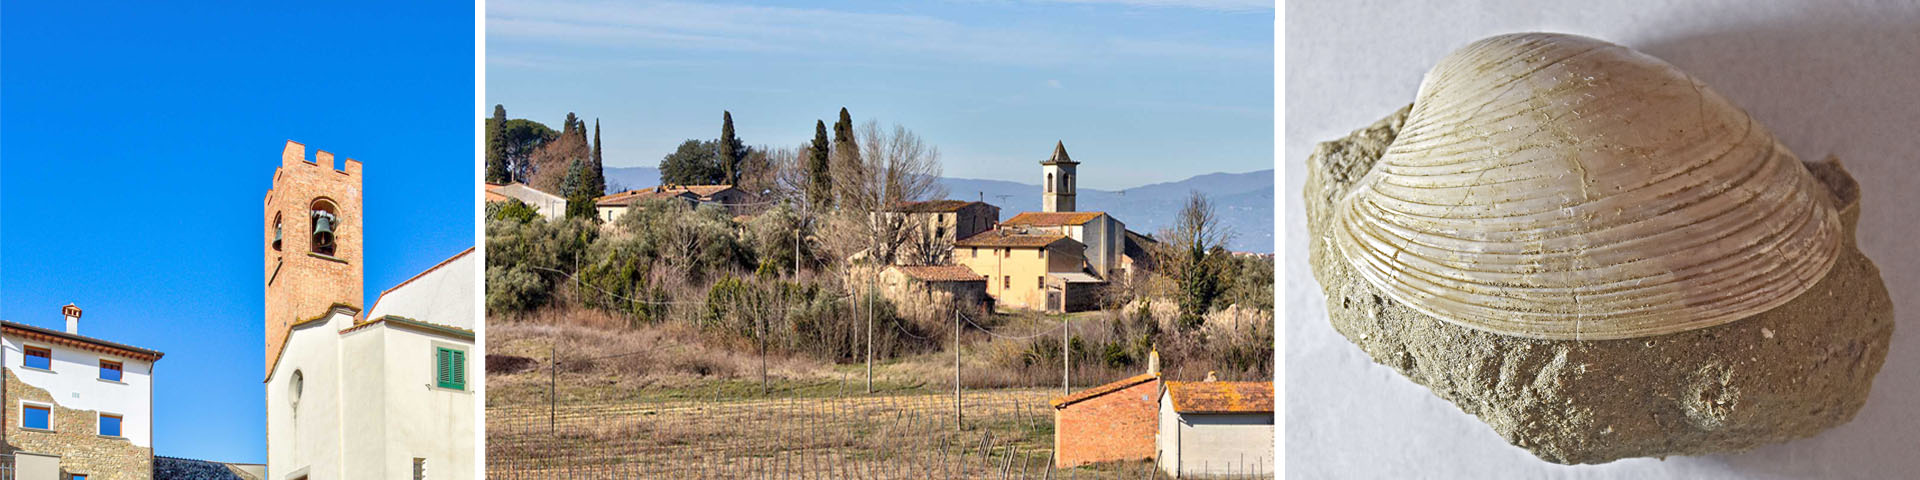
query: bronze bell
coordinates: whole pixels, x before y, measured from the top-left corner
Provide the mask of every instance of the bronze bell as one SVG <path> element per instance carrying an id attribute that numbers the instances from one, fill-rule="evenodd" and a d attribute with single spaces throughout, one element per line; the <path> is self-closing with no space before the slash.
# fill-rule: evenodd
<path id="1" fill-rule="evenodd" d="M 314 211 L 314 238 L 316 247 L 324 248 L 331 247 L 333 244 L 335 218 L 331 213 L 323 211 Z"/>

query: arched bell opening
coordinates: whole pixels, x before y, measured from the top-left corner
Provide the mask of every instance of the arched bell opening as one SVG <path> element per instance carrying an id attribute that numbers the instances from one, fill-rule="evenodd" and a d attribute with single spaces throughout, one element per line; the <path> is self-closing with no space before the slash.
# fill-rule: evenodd
<path id="1" fill-rule="evenodd" d="M 335 239 L 340 227 L 337 207 L 329 200 L 323 198 L 314 201 L 311 207 L 311 252 L 331 256 L 335 255 L 336 247 Z"/>
<path id="2" fill-rule="evenodd" d="M 271 246 L 274 251 L 281 251 L 282 247 L 283 233 L 283 223 L 281 214 L 276 213 L 273 222 L 273 227 L 274 231 Z"/>

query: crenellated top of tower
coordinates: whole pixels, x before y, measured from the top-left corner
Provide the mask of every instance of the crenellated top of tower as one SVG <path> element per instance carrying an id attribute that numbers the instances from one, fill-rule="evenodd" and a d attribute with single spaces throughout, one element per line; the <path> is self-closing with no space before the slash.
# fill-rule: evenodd
<path id="1" fill-rule="evenodd" d="M 345 159 L 341 169 L 335 169 L 333 153 L 322 150 L 317 150 L 314 158 L 310 160 L 306 158 L 304 145 L 296 141 L 288 140 L 283 150 L 281 169 L 304 168 L 324 168 L 331 171 L 357 178 L 361 172 L 361 162 L 350 158 Z"/>

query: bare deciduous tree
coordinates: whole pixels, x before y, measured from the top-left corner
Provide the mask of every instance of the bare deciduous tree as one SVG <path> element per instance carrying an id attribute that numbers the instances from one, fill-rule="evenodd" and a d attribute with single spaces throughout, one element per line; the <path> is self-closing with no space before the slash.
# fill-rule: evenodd
<path id="1" fill-rule="evenodd" d="M 829 244 L 842 259 L 860 255 L 876 265 L 894 264 L 902 248 L 914 231 L 907 215 L 886 215 L 904 203 L 944 197 L 944 188 L 937 182 L 941 168 L 938 148 L 927 145 L 917 134 L 898 124 L 883 130 L 876 122 L 869 121 L 858 129 L 859 152 L 836 151 L 832 178 L 838 209 L 827 230 Z"/>
<path id="2" fill-rule="evenodd" d="M 1218 214 L 1210 199 L 1197 191 L 1192 192 L 1172 225 L 1161 234 L 1166 240 L 1159 252 L 1157 263 L 1166 269 L 1175 282 L 1180 314 L 1180 324 L 1184 327 L 1197 327 L 1222 291 L 1215 271 L 1225 254 L 1223 245 L 1234 235 L 1229 229 L 1221 224 Z"/>

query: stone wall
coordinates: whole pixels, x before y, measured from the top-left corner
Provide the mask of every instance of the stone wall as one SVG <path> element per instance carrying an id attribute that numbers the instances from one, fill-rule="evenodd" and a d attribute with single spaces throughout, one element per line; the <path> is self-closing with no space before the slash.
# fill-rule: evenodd
<path id="1" fill-rule="evenodd" d="M 48 391 L 20 382 L 10 367 L 5 372 L 5 406 L 8 417 L 5 422 L 5 442 L 0 447 L 0 453 L 32 452 L 59 456 L 62 474 L 88 474 L 92 480 L 146 480 L 152 477 L 152 449 L 137 446 L 126 439 L 98 436 L 97 411 L 62 408 Z M 17 416 L 23 400 L 52 405 L 52 431 L 44 431 L 23 429 Z M 127 421 L 149 421 L 145 419 L 127 419 Z"/>

